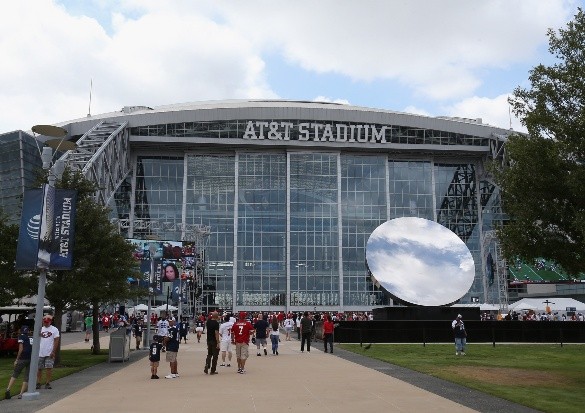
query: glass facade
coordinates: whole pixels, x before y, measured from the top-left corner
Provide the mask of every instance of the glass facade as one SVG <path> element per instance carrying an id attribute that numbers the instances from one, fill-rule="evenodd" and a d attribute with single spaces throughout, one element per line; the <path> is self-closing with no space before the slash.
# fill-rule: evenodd
<path id="1" fill-rule="evenodd" d="M 365 247 L 372 230 L 389 219 L 415 216 L 437 221 L 453 231 L 467 244 L 476 262 L 476 277 L 471 289 L 461 302 L 483 295 L 480 242 L 479 202 L 495 207 L 493 191 L 486 187 L 479 194 L 475 162 L 443 163 L 429 158 L 417 160 L 394 159 L 390 154 L 357 154 L 342 152 L 276 150 L 257 152 L 241 150 L 210 153 L 203 151 L 185 153 L 185 157 L 137 156 L 133 184 L 134 238 L 146 237 L 154 233 L 158 239 L 181 240 L 181 232 L 175 224 L 198 224 L 212 227 L 205 253 L 206 266 L 203 282 L 205 308 L 240 309 L 262 308 L 275 310 L 296 309 L 366 309 L 391 303 L 387 296 L 375 287 L 368 272 L 365 257 Z M 115 198 L 118 210 L 126 214 L 128 185 L 122 185 Z M 139 223 L 148 220 L 158 223 L 146 229 Z"/>
<path id="2" fill-rule="evenodd" d="M 14 224 L 19 223 L 22 200 L 23 190 L 28 188 L 32 188 L 36 180 L 36 175 L 42 168 L 42 164 L 40 156 L 40 149 L 43 145 L 38 143 L 35 138 L 21 131 L 12 132 L 0 135 L 0 149 L 2 153 L 0 161 L 0 209 L 6 216 L 9 223 Z"/>

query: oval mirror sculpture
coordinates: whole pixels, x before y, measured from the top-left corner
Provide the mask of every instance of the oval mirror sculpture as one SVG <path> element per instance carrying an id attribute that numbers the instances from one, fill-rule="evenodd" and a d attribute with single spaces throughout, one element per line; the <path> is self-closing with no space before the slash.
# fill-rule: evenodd
<path id="1" fill-rule="evenodd" d="M 455 233 L 434 221 L 413 217 L 404 217 L 388 221 L 377 227 L 369 237 L 366 248 L 366 260 L 375 282 L 396 299 L 412 304 L 427 306 L 439 306 L 453 303 L 467 293 L 473 282 L 475 273 L 473 257 L 465 244 Z"/>

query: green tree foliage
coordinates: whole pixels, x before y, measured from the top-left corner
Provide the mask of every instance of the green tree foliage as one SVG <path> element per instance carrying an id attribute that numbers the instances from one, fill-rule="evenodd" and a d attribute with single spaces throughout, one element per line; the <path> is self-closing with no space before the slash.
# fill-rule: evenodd
<path id="1" fill-rule="evenodd" d="M 16 254 L 18 235 L 19 230 L 17 225 L 10 225 L 2 212 L 0 210 L 0 306 L 9 305 L 13 304 L 14 300 L 29 294 L 30 290 L 34 289 L 36 279 L 24 273 L 14 269 Z"/>
<path id="2" fill-rule="evenodd" d="M 101 303 L 122 302 L 137 295 L 136 289 L 131 289 L 127 279 L 135 275 L 136 267 L 132 255 L 133 247 L 123 236 L 119 234 L 116 227 L 109 221 L 107 208 L 96 203 L 93 199 L 96 186 L 78 173 L 72 173 L 67 169 L 57 184 L 58 188 L 77 189 L 77 211 L 73 252 L 74 266 L 72 270 L 62 271 L 51 271 L 48 276 L 48 283 L 46 289 L 46 297 L 55 308 L 55 319 L 58 326 L 65 308 L 87 309 L 92 305 L 94 309 L 94 335 L 93 352 L 99 354 L 99 335 L 97 331 L 97 308 Z"/>
<path id="3" fill-rule="evenodd" d="M 520 257 L 526 260 L 538 257 L 554 260 L 569 272 L 575 274 L 585 271 L 585 43 L 585 15 L 580 8 L 573 19 L 564 29 L 548 31 L 550 53 L 556 58 L 551 66 L 539 65 L 530 71 L 530 88 L 517 87 L 509 101 L 515 115 L 519 117 L 528 130 L 528 135 L 516 134 L 510 137 L 506 147 L 509 164 L 495 169 L 496 180 L 502 189 L 504 207 L 511 219 L 498 233 L 508 257 Z"/>

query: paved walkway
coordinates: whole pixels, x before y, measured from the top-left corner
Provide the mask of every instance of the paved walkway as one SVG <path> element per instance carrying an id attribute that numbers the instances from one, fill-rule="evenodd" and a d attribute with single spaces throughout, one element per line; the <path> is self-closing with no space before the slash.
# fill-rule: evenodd
<path id="1" fill-rule="evenodd" d="M 27 412 L 62 413 L 97 410 L 101 413 L 124 413 L 156 411 L 189 412 L 274 412 L 278 411 L 297 412 L 444 412 L 511 412 L 527 413 L 533 410 L 434 378 L 338 349 L 334 354 L 322 353 L 320 343 L 309 353 L 300 353 L 299 341 L 281 341 L 278 356 L 272 355 L 257 357 L 254 346 L 250 346 L 251 354 L 246 366 L 246 375 L 237 374 L 235 356 L 230 368 L 218 367 L 219 374 L 214 376 L 205 375 L 203 371 L 206 349 L 205 342 L 197 343 L 193 334 L 187 344 L 181 344 L 178 358 L 180 379 L 163 379 L 169 372 L 168 363 L 162 362 L 159 371 L 160 380 L 151 380 L 146 350 L 132 351 L 129 362 L 105 363 L 53 382 L 53 390 L 42 390 L 39 400 L 28 401 L 13 399 L 0 402 L 0 411 L 15 413 Z M 79 335 L 81 341 L 67 344 L 65 336 L 63 348 L 89 348 L 83 340 L 83 335 Z M 108 348 L 108 335 L 101 336 L 102 348 Z"/>

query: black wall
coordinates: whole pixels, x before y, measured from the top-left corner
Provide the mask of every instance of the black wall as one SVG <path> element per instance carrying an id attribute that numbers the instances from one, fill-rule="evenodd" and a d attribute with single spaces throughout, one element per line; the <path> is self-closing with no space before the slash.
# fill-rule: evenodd
<path id="1" fill-rule="evenodd" d="M 458 314 L 462 315 L 464 320 L 480 320 L 480 311 L 479 307 L 475 307 L 471 308 L 463 307 L 420 306 L 387 307 L 374 309 L 372 313 L 374 321 L 391 320 L 446 320 L 451 321 L 455 319 Z"/>
<path id="2" fill-rule="evenodd" d="M 453 342 L 453 335 L 450 320 L 439 321 L 429 320 L 423 321 L 401 320 L 373 321 L 344 321 L 336 323 L 334 341 L 340 343 L 430 343 Z M 490 342 L 497 343 L 514 342 L 537 343 L 541 342 L 552 343 L 585 343 L 585 322 L 567 321 L 485 321 L 467 320 L 463 317 L 468 336 L 468 342 Z"/>

